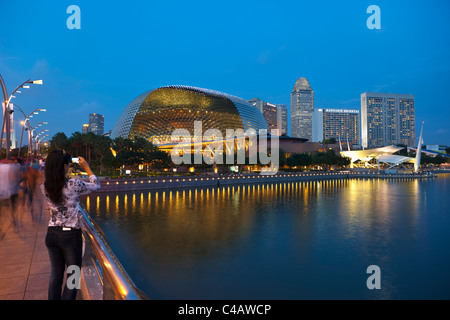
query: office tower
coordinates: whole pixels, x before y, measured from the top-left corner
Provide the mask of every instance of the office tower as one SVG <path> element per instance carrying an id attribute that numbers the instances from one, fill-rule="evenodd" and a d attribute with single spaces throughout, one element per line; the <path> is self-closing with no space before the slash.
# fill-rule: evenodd
<path id="1" fill-rule="evenodd" d="M 89 132 L 91 132 L 97 135 L 103 135 L 104 131 L 104 116 L 101 115 L 97 113 L 92 113 L 94 114 L 89 114 Z"/>
<path id="2" fill-rule="evenodd" d="M 400 144 L 411 146 L 415 146 L 415 102 L 414 95 L 408 94 L 395 94 L 366 92 L 361 94 L 361 135 L 363 147 L 369 148 Z"/>
<path id="3" fill-rule="evenodd" d="M 287 105 L 281 104 L 279 104 L 277 105 L 280 110 L 281 110 L 281 115 L 280 113 L 281 119 L 281 135 L 287 136 L 288 134 L 288 116 Z"/>
<path id="4" fill-rule="evenodd" d="M 313 115 L 313 125 L 312 142 L 321 142 L 326 139 L 327 140 L 334 138 L 337 141 L 341 141 L 344 146 L 347 146 L 347 140 L 349 146 L 352 148 L 360 148 L 360 111 L 352 109 L 315 109 Z"/>
<path id="5" fill-rule="evenodd" d="M 294 87 L 291 93 L 291 137 L 304 138 L 311 140 L 312 138 L 312 116 L 314 109 L 314 92 L 311 86 L 306 78 L 300 77 L 296 82 Z"/>
<path id="6" fill-rule="evenodd" d="M 269 133 L 273 132 L 270 130 L 275 130 L 278 136 L 282 134 L 282 109 L 277 105 L 264 101 L 263 101 L 258 98 L 253 98 L 247 101 L 256 107 L 263 115 L 267 123 Z"/>
<path id="7" fill-rule="evenodd" d="M 89 132 L 89 124 L 83 124 L 82 129 L 82 134 L 85 134 Z"/>

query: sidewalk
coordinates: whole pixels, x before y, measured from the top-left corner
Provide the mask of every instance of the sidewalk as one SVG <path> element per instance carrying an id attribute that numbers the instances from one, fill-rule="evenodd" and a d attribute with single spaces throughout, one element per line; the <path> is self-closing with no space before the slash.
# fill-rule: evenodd
<path id="1" fill-rule="evenodd" d="M 23 198 L 19 196 L 15 218 L 16 222 L 16 226 L 12 223 L 10 215 L 10 209 L 7 202 L 1 204 L 0 215 L 0 300 L 48 300 L 48 287 L 50 275 L 50 262 L 44 240 L 46 235 L 49 213 L 43 200 L 43 196 L 37 187 L 33 201 L 34 215 L 32 216 L 27 204 L 23 204 Z"/>

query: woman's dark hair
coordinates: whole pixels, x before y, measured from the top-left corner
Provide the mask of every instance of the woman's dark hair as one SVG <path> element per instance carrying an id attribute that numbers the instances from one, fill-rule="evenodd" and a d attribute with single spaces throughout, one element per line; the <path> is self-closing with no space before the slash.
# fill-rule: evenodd
<path id="1" fill-rule="evenodd" d="M 48 154 L 45 164 L 45 171 L 44 169 L 45 179 L 44 186 L 50 200 L 56 204 L 61 202 L 62 198 L 62 191 L 65 185 L 66 181 L 66 174 L 64 166 L 65 164 L 69 164 L 71 159 L 70 155 L 61 150 L 54 150 Z"/>

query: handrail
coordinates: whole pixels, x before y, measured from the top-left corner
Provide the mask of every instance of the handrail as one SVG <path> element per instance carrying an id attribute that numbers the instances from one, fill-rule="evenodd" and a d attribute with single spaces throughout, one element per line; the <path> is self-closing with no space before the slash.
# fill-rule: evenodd
<path id="1" fill-rule="evenodd" d="M 102 272 L 103 294 L 103 299 L 130 300 L 145 300 L 149 299 L 143 292 L 138 289 L 129 276 L 113 252 L 106 237 L 100 228 L 83 207 L 79 204 L 79 209 L 82 219 L 82 229 L 89 239 L 94 253 Z"/>

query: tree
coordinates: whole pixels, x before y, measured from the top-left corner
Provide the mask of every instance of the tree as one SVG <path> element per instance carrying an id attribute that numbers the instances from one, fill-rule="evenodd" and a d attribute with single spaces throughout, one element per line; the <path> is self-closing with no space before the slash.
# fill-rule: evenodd
<path id="1" fill-rule="evenodd" d="M 334 144 L 338 143 L 337 142 L 336 138 L 333 137 L 329 139 L 324 139 L 322 142 L 323 145 Z"/>
<path id="2" fill-rule="evenodd" d="M 325 152 L 320 152 L 312 156 L 312 163 L 315 164 L 327 167 L 328 166 L 336 165 L 339 166 L 349 165 L 351 161 L 348 157 L 342 157 L 339 155 L 337 155 L 335 151 L 331 149 L 329 149 Z"/>
<path id="3" fill-rule="evenodd" d="M 50 144 L 49 151 L 56 150 L 66 150 L 66 149 L 68 146 L 68 140 L 66 135 L 62 132 L 57 132 L 52 138 L 50 142 Z"/>
<path id="4" fill-rule="evenodd" d="M 279 149 L 279 167 L 281 168 L 285 166 L 286 164 L 286 153 L 281 149 Z"/>
<path id="5" fill-rule="evenodd" d="M 434 164 L 438 165 L 446 162 L 446 160 L 443 156 L 439 155 L 438 155 L 434 157 L 424 154 L 422 154 L 421 157 L 421 163 L 424 164 Z"/>
<path id="6" fill-rule="evenodd" d="M 132 151 L 132 145 L 133 143 L 131 139 L 119 137 L 113 140 L 113 147 L 112 147 L 115 151 L 116 152 L 116 156 L 115 158 L 117 162 L 117 166 L 126 165 L 130 165 L 134 164 L 132 158 L 133 158 Z"/>
<path id="7" fill-rule="evenodd" d="M 311 165 L 312 161 L 312 159 L 311 155 L 304 153 L 300 154 L 293 154 L 288 158 L 286 160 L 286 164 L 290 167 L 300 167 L 307 166 Z"/>
<path id="8" fill-rule="evenodd" d="M 105 168 L 109 166 L 113 157 L 111 150 L 112 141 L 108 136 L 96 135 L 93 142 L 93 147 L 92 151 L 95 162 L 99 167 L 101 173 Z"/>
<path id="9" fill-rule="evenodd" d="M 79 131 L 72 133 L 72 135 L 69 139 L 69 145 L 71 145 L 71 149 L 73 149 L 69 151 L 72 152 L 73 155 L 78 156 L 81 148 L 82 148 L 83 144 L 83 136 Z"/>
<path id="10" fill-rule="evenodd" d="M 90 132 L 87 133 L 82 135 L 82 138 L 83 144 L 85 147 L 86 152 L 85 153 L 85 159 L 90 163 L 92 159 L 91 158 L 91 148 L 94 143 L 96 136 L 94 133 Z"/>

